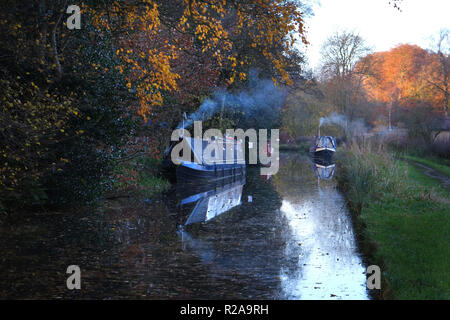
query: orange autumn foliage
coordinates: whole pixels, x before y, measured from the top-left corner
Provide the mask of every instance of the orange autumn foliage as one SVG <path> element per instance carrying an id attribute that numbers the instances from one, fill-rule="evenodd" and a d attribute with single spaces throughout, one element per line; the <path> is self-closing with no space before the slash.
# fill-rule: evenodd
<path id="1" fill-rule="evenodd" d="M 394 104 L 400 106 L 409 108 L 421 105 L 428 105 L 432 106 L 436 109 L 442 109 L 443 94 L 437 90 L 429 81 L 432 78 L 440 78 L 440 73 L 439 62 L 436 55 L 423 49 L 416 45 L 403 44 L 385 52 L 379 52 L 366 56 L 363 60 L 365 64 L 371 65 L 370 71 L 366 75 L 363 84 L 370 101 L 382 104 Z"/>

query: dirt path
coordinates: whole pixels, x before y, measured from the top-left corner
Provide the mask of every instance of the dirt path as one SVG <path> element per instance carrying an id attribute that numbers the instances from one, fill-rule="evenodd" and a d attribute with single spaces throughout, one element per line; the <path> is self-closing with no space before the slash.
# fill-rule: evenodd
<path id="1" fill-rule="evenodd" d="M 414 165 L 423 169 L 423 173 L 428 176 L 438 180 L 449 190 L 450 190 L 450 178 L 436 170 L 432 168 L 418 162 L 409 160 L 408 162 Z"/>

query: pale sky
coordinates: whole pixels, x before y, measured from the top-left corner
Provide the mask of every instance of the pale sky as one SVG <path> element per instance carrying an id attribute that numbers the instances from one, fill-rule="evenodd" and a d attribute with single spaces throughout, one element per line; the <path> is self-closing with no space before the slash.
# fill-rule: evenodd
<path id="1" fill-rule="evenodd" d="M 314 15 L 306 20 L 307 38 L 310 44 L 305 51 L 309 61 L 309 66 L 313 68 L 317 67 L 320 61 L 320 47 L 327 37 L 340 30 L 350 30 L 360 34 L 374 51 L 386 51 L 399 44 L 405 43 L 416 44 L 424 48 L 430 48 L 432 42 L 430 37 L 437 35 L 441 28 L 450 28 L 450 0 L 402 0 L 401 5 L 401 12 L 389 5 L 389 0 L 317 0 L 313 7 Z"/>

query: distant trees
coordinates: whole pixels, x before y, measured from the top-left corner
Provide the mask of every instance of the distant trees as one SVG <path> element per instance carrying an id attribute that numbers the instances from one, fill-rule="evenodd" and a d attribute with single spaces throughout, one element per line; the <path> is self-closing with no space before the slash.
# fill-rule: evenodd
<path id="1" fill-rule="evenodd" d="M 444 54 L 445 33 L 441 33 L 439 39 L 436 51 L 428 51 L 416 45 L 404 44 L 385 52 L 376 52 L 361 59 L 358 63 L 365 66 L 370 65 L 363 79 L 363 85 L 368 101 L 373 104 L 374 108 L 387 115 L 387 124 L 390 129 L 394 123 L 403 125 L 408 131 L 409 142 L 413 144 L 415 148 L 424 150 L 429 149 L 436 133 L 440 128 L 442 121 L 442 117 L 448 115 L 448 53 Z"/>
<path id="2" fill-rule="evenodd" d="M 289 134 L 290 137 L 297 139 L 302 136 L 313 136 L 317 135 L 320 117 L 324 117 L 333 111 L 330 105 L 326 103 L 321 95 L 317 95 L 312 92 L 307 92 L 302 88 L 297 88 L 289 91 L 285 104 L 285 108 L 282 110 L 281 117 L 283 125 L 282 129 Z"/>
<path id="3" fill-rule="evenodd" d="M 444 58 L 444 67 L 441 66 L 439 54 L 427 51 L 415 45 L 404 44 L 396 47 L 386 52 L 378 52 L 370 55 L 361 60 L 362 63 L 371 65 L 370 72 L 366 73 L 364 80 L 364 87 L 371 102 L 386 105 L 390 116 L 393 105 L 396 106 L 411 108 L 426 105 L 434 108 L 445 114 L 447 109 L 445 104 L 446 89 L 448 100 L 448 75 L 445 75 L 446 66 Z M 447 89 L 445 88 L 447 82 Z"/>
<path id="4" fill-rule="evenodd" d="M 324 92 L 327 102 L 333 106 L 334 111 L 345 115 L 350 121 L 357 115 L 357 107 L 360 105 L 363 94 L 361 91 L 361 81 L 369 66 L 358 62 L 363 57 L 369 53 L 370 49 L 362 38 L 354 32 L 344 31 L 339 33 L 338 32 L 329 37 L 322 46 L 321 56 L 322 56 L 321 76 L 322 90 Z"/>

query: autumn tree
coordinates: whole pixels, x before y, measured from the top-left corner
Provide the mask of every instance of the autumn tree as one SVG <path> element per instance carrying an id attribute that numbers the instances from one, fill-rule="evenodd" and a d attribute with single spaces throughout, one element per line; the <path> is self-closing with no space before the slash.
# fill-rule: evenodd
<path id="1" fill-rule="evenodd" d="M 134 136 L 142 129 L 150 128 L 145 139 L 150 150 L 166 139 L 166 133 L 183 112 L 195 109 L 218 86 L 234 89 L 247 80 L 250 67 L 259 66 L 276 82 L 289 84 L 293 75 L 298 74 L 296 41 L 305 42 L 303 28 L 303 16 L 296 1 L 247 0 L 243 1 L 203 0 L 125 0 L 85 1 L 82 5 L 82 30 L 69 30 L 66 26 L 68 0 L 36 0 L 16 2 L 7 0 L 2 2 L 0 9 L 0 80 L 1 118 L 0 137 L 2 164 L 0 168 L 0 198 L 12 204 L 15 199 L 31 197 L 31 202 L 41 203 L 50 200 L 55 203 L 91 198 L 109 186 L 108 177 L 116 163 L 129 158 L 136 148 Z"/>
<path id="2" fill-rule="evenodd" d="M 301 41 L 305 42 L 302 16 L 294 1 L 249 0 L 243 1 L 223 1 L 183 0 L 171 1 L 130 0 L 126 1 L 107 1 L 105 7 L 89 8 L 95 17 L 94 23 L 99 29 L 120 33 L 117 54 L 124 62 L 121 72 L 126 68 L 131 71 L 127 79 L 129 88 L 135 91 L 140 102 L 138 114 L 146 118 L 154 107 L 163 105 L 165 93 L 179 90 L 177 82 L 181 76 L 173 67 L 183 51 L 191 51 L 192 54 L 212 56 L 221 76 L 231 85 L 238 80 L 245 80 L 251 56 L 244 50 L 253 50 L 261 54 L 273 68 L 274 79 L 290 84 L 291 80 L 287 71 L 289 67 L 287 57 L 294 48 L 295 40 L 294 31 L 301 35 Z"/>
<path id="3" fill-rule="evenodd" d="M 369 100 L 380 105 L 385 105 L 388 113 L 389 123 L 391 127 L 391 116 L 393 108 L 397 107 L 414 108 L 425 105 L 439 109 L 442 102 L 437 102 L 436 88 L 431 83 L 432 79 L 443 79 L 440 72 L 440 65 L 436 55 L 429 52 L 415 45 L 404 44 L 406 45 L 400 45 L 386 52 L 378 52 L 368 56 L 361 60 L 372 65 L 371 71 L 364 76 L 364 87 Z"/>
<path id="4" fill-rule="evenodd" d="M 113 54 L 111 38 L 99 32 L 85 19 L 82 30 L 70 30 L 65 26 L 67 1 L 3 1 L 0 10 L 0 49 L 2 53 L 0 57 L 0 146 L 1 165 L 0 170 L 0 197 L 2 202 L 17 205 L 51 203 L 64 203 L 70 201 L 90 201 L 107 187 L 107 179 L 119 146 L 130 132 L 131 124 L 129 115 L 124 107 L 131 98 L 122 75 L 116 69 L 120 62 Z"/>

